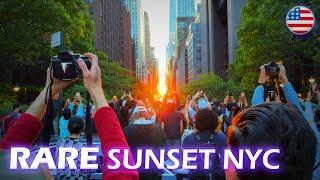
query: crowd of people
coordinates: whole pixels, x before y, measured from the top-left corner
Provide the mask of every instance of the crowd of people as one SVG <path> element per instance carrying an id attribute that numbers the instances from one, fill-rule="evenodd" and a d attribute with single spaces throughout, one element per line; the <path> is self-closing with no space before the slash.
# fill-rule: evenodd
<path id="1" fill-rule="evenodd" d="M 80 93 L 76 93 L 72 102 L 66 100 L 60 105 L 61 113 L 53 119 L 53 133 L 60 136 L 56 147 L 75 147 L 79 149 L 86 145 L 83 134 L 86 128 L 86 108 L 90 108 L 90 116 L 100 141 L 105 163 L 109 161 L 105 150 L 115 147 L 130 148 L 132 153 L 130 161 L 134 161 L 136 148 L 146 147 L 155 149 L 164 147 L 171 148 L 211 147 L 220 152 L 226 148 L 276 146 L 281 148 L 282 152 L 278 159 L 282 168 L 278 173 L 269 173 L 263 170 L 247 171 L 238 170 L 231 168 L 224 170 L 219 156 L 211 157 L 212 161 L 209 170 L 189 170 L 185 177 L 192 179 L 292 179 L 320 179 L 320 89 L 312 87 L 304 99 L 298 96 L 287 77 L 285 67 L 278 62 L 279 71 L 276 77 L 272 77 L 265 72 L 265 65 L 261 66 L 258 84 L 254 91 L 250 107 L 245 93 L 241 92 L 237 101 L 232 92 L 226 92 L 226 96 L 221 102 L 213 97 L 210 101 L 204 91 L 200 90 L 186 97 L 185 104 L 181 105 L 177 94 L 171 95 L 164 98 L 160 109 L 154 109 L 152 104 L 148 99 L 144 100 L 135 99 L 129 90 L 125 90 L 121 98 L 114 97 L 108 102 L 103 93 L 101 82 L 101 74 L 98 64 L 98 57 L 90 53 L 86 53 L 92 62 L 91 70 L 88 69 L 80 58 L 78 63 L 83 73 L 84 85 L 89 93 L 93 104 L 88 107 L 84 105 Z M 0 149 L 7 149 L 13 146 L 21 145 L 30 147 L 37 138 L 43 126 L 41 122 L 46 111 L 46 87 L 25 113 L 20 112 L 19 105 L 15 105 L 9 119 L 14 119 L 13 123 L 7 126 L 5 134 L 0 144 Z M 121 169 L 112 171 L 103 166 L 103 179 L 159 179 L 164 171 L 158 170 L 144 171 L 140 169 L 136 170 L 125 170 Z M 87 178 L 90 172 L 66 169 L 58 171 L 56 178 L 63 179 L 73 177 Z M 54 97 L 65 88 L 73 83 L 54 79 L 52 93 Z M 266 87 L 271 78 L 276 78 L 280 85 L 282 95 L 278 91 L 266 92 Z M 0 172 L 0 177 L 20 176 L 9 172 Z M 43 171 L 43 177 L 50 177 L 50 173 Z M 50 75 L 48 71 L 48 79 Z"/>

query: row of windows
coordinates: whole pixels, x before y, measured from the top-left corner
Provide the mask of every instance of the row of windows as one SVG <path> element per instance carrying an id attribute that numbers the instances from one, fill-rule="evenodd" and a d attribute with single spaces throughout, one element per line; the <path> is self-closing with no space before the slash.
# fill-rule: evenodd
<path id="1" fill-rule="evenodd" d="M 94 0 L 86 0 L 87 3 L 92 4 L 93 4 Z"/>

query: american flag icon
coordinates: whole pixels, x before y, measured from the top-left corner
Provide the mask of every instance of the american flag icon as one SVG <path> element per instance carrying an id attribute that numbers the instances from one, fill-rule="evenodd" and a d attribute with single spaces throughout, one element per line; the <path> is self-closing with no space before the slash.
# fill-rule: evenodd
<path id="1" fill-rule="evenodd" d="M 286 19 L 287 26 L 291 32 L 297 35 L 304 35 L 308 33 L 313 29 L 315 22 L 314 14 L 313 13 L 309 8 L 302 6 L 296 6 L 288 12 Z"/>

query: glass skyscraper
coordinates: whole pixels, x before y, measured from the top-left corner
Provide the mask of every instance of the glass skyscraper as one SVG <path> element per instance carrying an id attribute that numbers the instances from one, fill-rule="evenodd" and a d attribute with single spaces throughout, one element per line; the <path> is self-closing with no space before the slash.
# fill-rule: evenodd
<path id="1" fill-rule="evenodd" d="M 135 44 L 135 48 L 136 66 L 136 74 L 138 78 L 143 78 L 144 74 L 142 59 L 142 36 L 141 38 L 142 23 L 141 21 L 143 16 L 142 15 L 141 4 L 141 0 L 123 0 L 124 5 L 126 6 L 129 11 L 131 15 L 131 35 L 133 40 Z"/>
<path id="2" fill-rule="evenodd" d="M 195 0 L 176 0 L 177 10 L 177 17 L 194 17 L 195 15 Z"/>
<path id="3" fill-rule="evenodd" d="M 169 40 L 167 48 L 167 53 L 166 51 L 167 59 L 174 55 L 174 51 L 176 40 L 176 32 L 177 14 L 176 7 L 177 0 L 170 0 L 170 9 L 169 26 Z"/>

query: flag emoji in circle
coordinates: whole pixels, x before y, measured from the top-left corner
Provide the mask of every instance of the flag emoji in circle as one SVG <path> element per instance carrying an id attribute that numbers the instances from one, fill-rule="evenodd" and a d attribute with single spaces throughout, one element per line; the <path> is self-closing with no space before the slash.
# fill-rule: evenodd
<path id="1" fill-rule="evenodd" d="M 315 18 L 313 12 L 308 8 L 304 6 L 297 6 L 293 8 L 288 12 L 286 19 L 287 26 L 291 32 L 297 35 L 304 35 L 308 33 L 313 29 L 315 22 Z"/>

